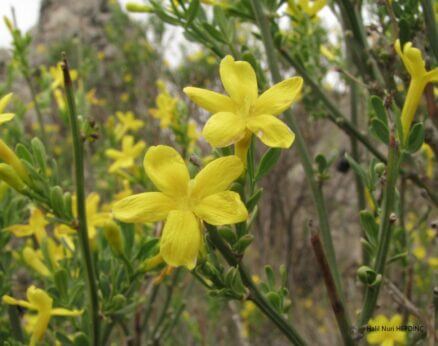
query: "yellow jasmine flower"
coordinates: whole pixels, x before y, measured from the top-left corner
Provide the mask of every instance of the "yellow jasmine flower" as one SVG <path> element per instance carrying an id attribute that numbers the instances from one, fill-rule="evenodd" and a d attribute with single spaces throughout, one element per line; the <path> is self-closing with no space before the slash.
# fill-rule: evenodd
<path id="1" fill-rule="evenodd" d="M 37 312 L 36 317 L 36 321 L 33 327 L 32 334 L 30 341 L 30 346 L 33 346 L 42 340 L 46 331 L 52 316 L 78 316 L 82 314 L 82 311 L 78 310 L 70 310 L 63 308 L 53 308 L 53 299 L 43 290 L 32 285 L 27 290 L 27 300 L 18 300 L 8 295 L 4 295 L 2 299 L 4 304 L 17 305 Z"/>
<path id="2" fill-rule="evenodd" d="M 409 88 L 405 100 L 402 111 L 401 118 L 404 140 L 406 141 L 409 134 L 410 127 L 414 118 L 425 87 L 429 82 L 438 82 L 438 67 L 430 71 L 426 71 L 425 66 L 425 61 L 424 61 L 420 50 L 412 46 L 412 42 L 406 42 L 402 51 L 399 39 L 398 41 L 397 39 L 394 45 L 396 51 L 402 60 L 404 65 L 411 77 Z"/>
<path id="3" fill-rule="evenodd" d="M 13 233 L 17 237 L 25 237 L 33 235 L 35 236 L 39 244 L 42 244 L 43 240 L 47 238 L 47 235 L 45 227 L 49 224 L 46 219 L 45 216 L 41 210 L 37 208 L 33 208 L 29 217 L 28 224 L 24 224 L 12 225 L 5 228 L 5 230 Z"/>
<path id="4" fill-rule="evenodd" d="M 22 254 L 24 262 L 31 268 L 41 275 L 46 277 L 50 275 L 50 271 L 47 267 L 43 262 L 43 256 L 41 252 L 42 251 L 35 251 L 32 247 L 28 246 L 26 246 L 23 250 Z"/>
<path id="5" fill-rule="evenodd" d="M 244 61 L 235 61 L 232 56 L 227 56 L 220 62 L 220 76 L 224 87 L 229 96 L 224 95 L 208 90 L 191 87 L 185 87 L 184 91 L 192 101 L 213 114 L 204 126 L 202 134 L 213 147 L 225 147 L 235 143 L 235 153 L 246 163 L 246 153 L 249 146 L 251 135 L 255 134 L 263 143 L 270 147 L 289 148 L 294 140 L 294 133 L 276 116 L 288 109 L 299 94 L 303 81 L 301 77 L 296 77 L 285 80 L 275 85 L 259 96 L 255 71 L 249 63 Z"/>
<path id="6" fill-rule="evenodd" d="M 67 108 L 66 107 L 66 103 L 63 92 L 59 89 L 55 89 L 53 92 L 54 97 L 57 105 L 59 109 L 61 112 L 65 112 Z"/>
<path id="7" fill-rule="evenodd" d="M 423 246 L 419 245 L 421 246 L 416 246 L 412 251 L 413 255 L 419 260 L 423 260 L 426 256 L 426 250 Z"/>
<path id="8" fill-rule="evenodd" d="M 368 325 L 375 328 L 377 330 L 372 331 L 367 334 L 367 339 L 368 343 L 380 345 L 384 346 L 405 345 L 406 343 L 406 332 L 397 330 L 397 327 L 402 325 L 402 315 L 396 314 L 389 320 L 385 315 L 379 315 L 374 318 L 370 320 Z M 382 330 L 384 326 L 386 330 Z"/>
<path id="9" fill-rule="evenodd" d="M 122 168 L 129 168 L 133 166 L 136 158 L 142 153 L 146 145 L 144 141 L 140 141 L 134 145 L 134 138 L 131 136 L 124 136 L 122 142 L 122 147 L 121 151 L 113 149 L 107 149 L 105 152 L 106 156 L 116 161 L 110 166 L 109 171 L 111 173 L 115 172 Z"/>
<path id="10" fill-rule="evenodd" d="M 156 101 L 156 108 L 150 109 L 149 111 L 151 115 L 155 118 L 160 120 L 160 127 L 165 128 L 169 127 L 173 119 L 176 108 L 177 103 L 177 99 L 172 97 L 168 92 L 162 92 L 157 96 Z"/>
<path id="11" fill-rule="evenodd" d="M 125 92 L 126 93 L 122 93 L 120 96 L 120 100 L 123 104 L 124 103 L 128 102 L 129 98 L 129 94 Z"/>
<path id="12" fill-rule="evenodd" d="M 287 9 L 288 14 L 299 17 L 303 12 L 307 14 L 310 18 L 314 16 L 321 10 L 325 7 L 327 0 L 313 0 L 315 1 L 307 0 L 288 0 L 288 11 Z"/>
<path id="13" fill-rule="evenodd" d="M 13 94 L 11 93 L 10 93 L 0 98 L 0 125 L 9 121 L 13 119 L 15 115 L 14 113 L 3 113 L 4 111 L 11 99 Z"/>
<path id="14" fill-rule="evenodd" d="M 233 224 L 245 221 L 248 217 L 248 213 L 238 194 L 228 189 L 232 182 L 238 178 L 243 172 L 243 165 L 240 159 L 234 155 L 219 158 L 211 162 L 200 171 L 194 179 L 190 179 L 189 173 L 184 161 L 176 150 L 167 146 L 160 145 L 150 147 L 144 158 L 144 168 L 147 175 L 159 191 L 142 193 L 131 196 L 115 203 L 113 207 L 113 213 L 116 218 L 124 222 L 139 223 L 155 222 L 166 220 L 160 242 L 160 254 L 166 263 L 171 266 L 186 266 L 189 270 L 195 267 L 198 254 L 202 244 L 202 236 L 200 226 L 201 220 L 213 225 Z"/>
<path id="15" fill-rule="evenodd" d="M 135 132 L 136 131 L 137 131 L 144 126 L 144 122 L 142 120 L 136 119 L 136 116 L 130 111 L 129 111 L 125 113 L 121 112 L 116 112 L 116 116 L 119 121 L 114 130 L 116 138 L 119 139 L 123 137 L 127 132 L 131 130 Z"/>
<path id="16" fill-rule="evenodd" d="M 104 99 L 99 99 L 96 95 L 96 90 L 95 88 L 91 88 L 86 94 L 86 98 L 89 103 L 89 104 L 97 106 L 102 106 L 106 103 Z"/>

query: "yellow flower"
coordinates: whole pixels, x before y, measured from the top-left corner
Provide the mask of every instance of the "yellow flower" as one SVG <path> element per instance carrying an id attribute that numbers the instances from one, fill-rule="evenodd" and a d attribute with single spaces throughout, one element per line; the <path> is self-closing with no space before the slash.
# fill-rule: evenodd
<path id="1" fill-rule="evenodd" d="M 397 39 L 394 45 L 396 51 L 402 60 L 404 65 L 411 77 L 411 79 L 409 87 L 402 110 L 401 119 L 403 130 L 404 141 L 406 141 L 409 134 L 410 127 L 414 118 L 425 87 L 429 82 L 438 82 L 438 67 L 430 71 L 426 71 L 425 66 L 425 61 L 423 60 L 421 51 L 413 46 L 411 42 L 406 42 L 402 51 L 400 41 Z"/>
<path id="2" fill-rule="evenodd" d="M 35 323 L 33 327 L 30 345 L 33 346 L 42 340 L 49 323 L 52 316 L 78 316 L 82 314 L 82 311 L 78 310 L 70 310 L 63 308 L 53 308 L 53 299 L 43 290 L 32 285 L 27 290 L 27 300 L 18 300 L 5 294 L 2 299 L 3 303 L 11 305 L 17 305 L 37 312 Z"/>
<path id="3" fill-rule="evenodd" d="M 423 246 L 419 245 L 421 246 L 415 246 L 413 250 L 412 251 L 413 254 L 417 259 L 422 260 L 426 257 L 426 250 Z"/>
<path id="4" fill-rule="evenodd" d="M 144 141 L 140 141 L 134 145 L 134 138 L 131 136 L 125 136 L 122 141 L 122 150 L 120 151 L 113 149 L 107 149 L 105 152 L 106 156 L 116 161 L 110 166 L 109 171 L 111 173 L 115 172 L 122 168 L 129 168 L 133 166 L 135 160 L 143 151 L 146 145 Z"/>
<path id="5" fill-rule="evenodd" d="M 312 17 L 316 15 L 326 4 L 326 0 L 317 0 L 313 1 L 307 0 L 288 0 L 288 8 L 287 12 L 291 15 L 299 17 L 302 13 L 302 12 L 306 13 L 309 17 Z"/>
<path id="6" fill-rule="evenodd" d="M 438 270 L 438 257 L 432 257 L 428 259 L 428 263 L 433 270 Z"/>
<path id="7" fill-rule="evenodd" d="M 201 133 L 213 147 L 225 147 L 235 143 L 235 153 L 246 163 L 246 154 L 250 142 L 251 134 L 255 134 L 263 143 L 270 147 L 290 148 L 294 140 L 294 133 L 280 120 L 276 116 L 288 109 L 299 94 L 303 82 L 301 77 L 296 77 L 285 80 L 275 85 L 259 96 L 255 71 L 249 63 L 244 61 L 234 61 L 233 57 L 227 56 L 220 62 L 220 74 L 223 85 L 229 96 L 203 89 L 191 87 L 185 87 L 184 91 L 192 101 L 208 111 L 214 113 L 207 122 Z"/>
<path id="8" fill-rule="evenodd" d="M 121 112 L 116 112 L 116 117 L 118 118 L 119 122 L 116 126 L 114 131 L 117 139 L 119 139 L 123 137 L 127 132 L 131 130 L 133 131 L 137 131 L 144 126 L 144 122 L 141 120 L 136 119 L 135 115 L 131 112 L 129 111 L 125 113 Z"/>
<path id="9" fill-rule="evenodd" d="M 406 345 L 406 332 L 397 330 L 397 327 L 402 325 L 402 315 L 396 314 L 389 320 L 385 315 L 379 315 L 374 318 L 376 319 L 371 319 L 368 325 L 377 329 L 368 333 L 367 338 L 368 343 L 372 344 L 376 344 L 384 346 L 392 346 L 396 344 L 402 345 Z M 386 329 L 388 330 L 381 330 Z"/>
<path id="10" fill-rule="evenodd" d="M 0 125 L 13 119 L 15 115 L 14 113 L 3 113 L 13 95 L 14 94 L 10 93 L 0 98 Z"/>
<path id="11" fill-rule="evenodd" d="M 150 109 L 150 114 L 155 118 L 160 120 L 160 127 L 165 128 L 169 127 L 173 119 L 175 110 L 176 110 L 177 99 L 172 97 L 171 95 L 166 92 L 162 92 L 157 96 L 156 101 L 156 108 Z"/>
<path id="12" fill-rule="evenodd" d="M 202 236 L 200 228 L 201 220 L 213 225 L 232 224 L 245 221 L 248 217 L 248 213 L 238 194 L 228 189 L 232 182 L 238 178 L 243 172 L 243 166 L 241 160 L 234 155 L 219 158 L 211 162 L 200 171 L 194 179 L 190 179 L 189 173 L 184 161 L 178 152 L 171 147 L 161 145 L 150 147 L 144 158 L 144 168 L 147 175 L 160 192 L 149 192 L 133 195 L 114 204 L 113 213 L 116 218 L 124 222 L 139 223 L 156 222 L 166 219 L 160 243 L 160 253 L 165 262 L 171 266 L 186 266 L 189 270 L 195 267 L 198 254 L 202 244 Z"/>
<path id="13" fill-rule="evenodd" d="M 41 210 L 37 208 L 33 208 L 29 217 L 28 224 L 24 224 L 12 225 L 5 228 L 5 230 L 11 232 L 17 237 L 25 237 L 33 235 L 35 236 L 39 244 L 42 244 L 43 240 L 47 238 L 47 234 L 45 228 L 48 223 L 44 215 Z"/>
<path id="14" fill-rule="evenodd" d="M 99 99 L 96 95 L 96 90 L 95 88 L 91 88 L 86 94 L 86 98 L 88 102 L 92 105 L 98 106 L 102 106 L 106 103 L 104 99 Z"/>

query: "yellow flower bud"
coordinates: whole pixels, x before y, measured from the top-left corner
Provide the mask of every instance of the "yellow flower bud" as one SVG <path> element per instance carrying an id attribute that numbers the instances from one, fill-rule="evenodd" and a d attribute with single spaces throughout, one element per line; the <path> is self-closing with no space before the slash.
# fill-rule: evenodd
<path id="1" fill-rule="evenodd" d="M 3 161 L 11 166 L 24 182 L 28 183 L 30 181 L 29 176 L 25 167 L 21 161 L 10 147 L 0 139 L 0 160 L 4 160 Z"/>
<path id="2" fill-rule="evenodd" d="M 154 269 L 163 263 L 164 263 L 164 261 L 161 255 L 159 254 L 155 256 L 147 259 L 142 263 L 141 268 L 142 270 L 146 272 Z"/>
<path id="3" fill-rule="evenodd" d="M 2 180 L 17 191 L 22 193 L 26 189 L 26 185 L 25 184 L 20 178 L 17 174 L 15 170 L 9 165 L 4 163 L 0 163 L 0 179 Z"/>
<path id="4" fill-rule="evenodd" d="M 120 228 L 115 222 L 110 220 L 110 221 L 105 222 L 103 226 L 104 230 L 105 237 L 113 251 L 118 255 L 123 255 L 124 251 L 124 241 L 121 232 Z"/>
<path id="5" fill-rule="evenodd" d="M 50 272 L 46 265 L 45 265 L 41 259 L 41 255 L 32 248 L 30 247 L 25 247 L 23 251 L 23 258 L 26 264 L 31 268 L 43 276 L 50 276 Z"/>

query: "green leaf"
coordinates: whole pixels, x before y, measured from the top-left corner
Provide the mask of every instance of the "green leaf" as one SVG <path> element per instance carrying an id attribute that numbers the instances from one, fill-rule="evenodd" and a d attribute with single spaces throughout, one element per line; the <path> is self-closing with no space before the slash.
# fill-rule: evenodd
<path id="1" fill-rule="evenodd" d="M 371 129 L 372 131 L 379 140 L 388 145 L 389 143 L 389 131 L 387 126 L 379 119 L 375 118 L 371 120 Z"/>
<path id="2" fill-rule="evenodd" d="M 366 235 L 368 240 L 373 244 L 376 244 L 378 239 L 378 234 L 379 228 L 377 224 L 373 215 L 367 210 L 362 210 L 360 213 L 360 224 Z"/>
<path id="3" fill-rule="evenodd" d="M 198 0 L 192 0 L 186 14 L 186 22 L 185 26 L 188 27 L 196 17 L 197 16 L 200 5 L 200 1 Z"/>
<path id="4" fill-rule="evenodd" d="M 420 149 L 424 141 L 425 133 L 423 123 L 416 123 L 411 129 L 408 139 L 406 147 L 406 150 L 411 153 L 415 153 L 416 151 Z"/>
<path id="5" fill-rule="evenodd" d="M 266 265 L 265 268 L 265 272 L 268 282 L 267 280 L 268 286 L 269 286 L 271 290 L 275 288 L 275 275 L 273 270 L 271 266 L 270 265 Z"/>
<path id="6" fill-rule="evenodd" d="M 281 149 L 277 148 L 269 148 L 263 156 L 257 169 L 256 175 L 255 177 L 255 181 L 259 180 L 266 175 L 267 175 L 272 168 L 278 161 L 281 155 Z"/>
<path id="7" fill-rule="evenodd" d="M 43 144 L 40 139 L 36 137 L 31 140 L 32 151 L 39 167 L 45 176 L 46 170 L 46 152 Z"/>
<path id="8" fill-rule="evenodd" d="M 372 97 L 371 95 L 371 104 L 373 108 L 374 112 L 374 113 L 378 119 L 382 121 L 384 125 L 388 128 L 388 122 L 386 110 L 383 101 L 377 96 L 373 95 Z"/>
<path id="9" fill-rule="evenodd" d="M 328 163 L 327 160 L 324 155 L 320 154 L 319 154 L 315 157 L 315 161 L 318 167 L 318 171 L 320 174 L 325 172 L 326 171 L 328 167 Z"/>

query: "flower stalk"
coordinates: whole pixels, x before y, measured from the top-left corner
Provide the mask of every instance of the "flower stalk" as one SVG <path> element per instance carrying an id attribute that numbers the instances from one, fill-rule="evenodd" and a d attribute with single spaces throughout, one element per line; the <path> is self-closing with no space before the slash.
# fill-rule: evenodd
<path id="1" fill-rule="evenodd" d="M 76 206 L 78 222 L 79 240 L 86 277 L 87 293 L 89 304 L 89 311 L 91 319 L 90 328 L 91 345 L 100 346 L 99 340 L 100 336 L 100 326 L 99 307 L 96 277 L 89 241 L 85 199 L 84 158 L 83 145 L 79 130 L 78 119 L 72 82 L 67 61 L 64 55 L 62 66 L 61 64 L 64 78 L 64 83 L 69 111 L 69 117 L 73 142 L 74 160 L 74 165 L 76 184 Z"/>
<path id="2" fill-rule="evenodd" d="M 253 281 L 250 275 L 243 264 L 235 256 L 229 247 L 224 241 L 215 227 L 207 224 L 208 236 L 212 243 L 219 251 L 230 266 L 238 267 L 239 272 L 243 283 L 250 291 L 249 299 L 253 301 L 262 312 L 273 322 L 294 345 L 305 345 L 307 344 L 297 331 L 274 309 L 259 290 Z"/>
<path id="3" fill-rule="evenodd" d="M 396 186 L 400 162 L 398 145 L 396 141 L 393 132 L 390 138 L 388 160 L 386 172 L 386 184 L 385 188 L 382 215 L 379 230 L 379 237 L 377 253 L 373 271 L 378 275 L 384 275 L 386 261 L 390 246 L 390 242 L 392 234 L 393 226 L 397 218 L 394 213 L 396 196 Z M 368 322 L 372 315 L 376 306 L 380 288 L 380 282 L 373 285 L 366 287 L 365 296 L 361 313 L 358 322 L 359 329 Z"/>
<path id="4" fill-rule="evenodd" d="M 336 261 L 335 253 L 332 240 L 328 217 L 323 195 L 316 179 L 306 144 L 292 113 L 288 110 L 284 112 L 288 123 L 295 134 L 295 141 L 307 180 L 310 186 L 319 221 L 319 225 L 328 262 L 333 275 L 337 291 L 343 302 L 344 297 L 341 285 L 341 280 Z M 281 79 L 280 71 L 275 53 L 275 46 L 270 31 L 268 19 L 263 11 L 262 5 L 259 1 L 251 0 L 252 7 L 258 24 L 260 28 L 263 43 L 265 47 L 265 51 L 267 56 L 269 68 L 274 82 L 278 83 Z"/>

